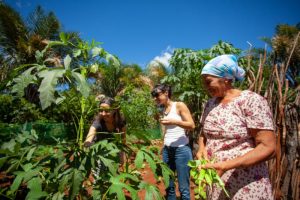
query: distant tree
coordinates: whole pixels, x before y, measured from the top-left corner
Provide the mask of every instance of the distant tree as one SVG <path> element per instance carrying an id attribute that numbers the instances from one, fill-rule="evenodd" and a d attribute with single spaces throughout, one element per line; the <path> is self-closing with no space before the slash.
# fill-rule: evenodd
<path id="1" fill-rule="evenodd" d="M 160 83 L 160 82 L 163 78 L 169 74 L 169 72 L 166 66 L 162 63 L 154 60 L 155 61 L 151 61 L 148 65 L 146 71 L 147 76 L 152 80 L 154 85 Z"/>
<path id="2" fill-rule="evenodd" d="M 272 46 L 274 53 L 275 62 L 280 63 L 289 64 L 287 73 L 288 79 L 289 79 L 291 83 L 295 85 L 300 83 L 298 79 L 298 83 L 295 83 L 296 78 L 300 76 L 300 39 L 299 35 L 300 29 L 300 23 L 296 24 L 298 25 L 293 26 L 285 24 L 281 24 L 276 26 L 276 30 L 275 35 L 272 39 Z M 294 51 L 290 59 L 289 63 L 287 63 L 290 55 L 292 51 L 294 44 L 296 44 Z"/>
<path id="3" fill-rule="evenodd" d="M 7 82 L 17 75 L 23 72 L 24 70 L 21 66 L 20 70 L 13 70 L 18 68 L 23 64 L 29 64 L 37 62 L 37 58 L 38 56 L 37 51 L 41 52 L 47 45 L 50 40 L 59 40 L 59 33 L 61 30 L 61 24 L 53 12 L 47 13 L 39 6 L 29 15 L 27 19 L 23 19 L 18 12 L 8 5 L 3 2 L 0 2 L 0 75 L 0 90 L 5 89 Z M 60 64 L 61 57 L 64 57 L 71 48 L 61 46 L 47 49 L 47 54 L 52 54 L 51 58 L 44 63 L 51 67 Z M 32 102 L 38 103 L 38 94 L 36 85 L 32 84 L 25 90 L 25 98 Z M 79 39 L 78 34 L 71 32 L 66 34 L 69 39 L 72 38 L 75 40 Z"/>

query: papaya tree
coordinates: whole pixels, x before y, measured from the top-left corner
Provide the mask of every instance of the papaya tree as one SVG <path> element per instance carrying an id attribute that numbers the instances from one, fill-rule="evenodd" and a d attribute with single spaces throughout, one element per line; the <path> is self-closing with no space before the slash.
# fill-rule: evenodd
<path id="1" fill-rule="evenodd" d="M 40 103 L 43 110 L 48 108 L 52 104 L 58 104 L 65 99 L 62 92 L 57 89 L 58 86 L 67 88 L 70 87 L 78 91 L 80 95 L 81 113 L 81 117 L 75 116 L 75 120 L 78 120 L 77 133 L 77 141 L 82 148 L 83 133 L 84 131 L 84 118 L 88 112 L 92 112 L 91 108 L 86 108 L 86 100 L 90 93 L 90 86 L 88 82 L 90 73 L 96 73 L 101 62 L 106 62 L 116 66 L 120 65 L 118 60 L 99 46 L 99 44 L 93 41 L 92 43 L 85 42 L 80 40 L 75 44 L 69 41 L 69 38 L 64 33 L 60 33 L 60 41 L 49 41 L 46 47 L 41 51 L 37 50 L 35 55 L 36 63 L 30 64 L 22 65 L 16 70 L 24 70 L 23 73 L 13 79 L 12 84 L 12 92 L 17 94 L 20 97 L 24 96 L 24 88 L 31 84 L 37 84 L 38 88 Z M 46 66 L 46 63 L 54 57 L 48 57 L 47 51 L 55 46 L 68 46 L 73 49 L 73 53 L 71 55 L 67 54 L 61 62 L 60 60 L 58 66 Z"/>

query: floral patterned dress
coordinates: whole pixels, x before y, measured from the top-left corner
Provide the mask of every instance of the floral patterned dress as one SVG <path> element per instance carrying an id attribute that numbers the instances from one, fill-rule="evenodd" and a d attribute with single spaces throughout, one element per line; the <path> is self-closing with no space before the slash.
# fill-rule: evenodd
<path id="1" fill-rule="evenodd" d="M 223 161 L 230 160 L 243 155 L 255 148 L 255 143 L 254 139 L 249 133 L 249 129 L 259 129 L 274 130 L 271 111 L 265 99 L 259 95 L 250 91 L 246 90 L 241 92 L 241 95 L 237 97 L 227 104 L 219 104 L 216 98 L 209 99 L 204 111 L 201 122 L 203 126 L 203 130 L 204 134 L 207 139 L 206 143 L 206 147 L 208 155 L 211 158 L 215 157 L 219 161 Z M 221 178 L 224 182 L 227 189 L 230 195 L 230 199 L 241 200 L 245 200 L 249 199 L 254 200 L 266 200 L 273 199 L 271 185 L 269 179 L 268 170 L 265 162 L 263 162 L 247 168 L 237 168 L 226 171 Z M 221 189 L 216 186 L 213 186 L 212 190 L 208 192 L 208 199 L 226 199 L 225 193 Z"/>

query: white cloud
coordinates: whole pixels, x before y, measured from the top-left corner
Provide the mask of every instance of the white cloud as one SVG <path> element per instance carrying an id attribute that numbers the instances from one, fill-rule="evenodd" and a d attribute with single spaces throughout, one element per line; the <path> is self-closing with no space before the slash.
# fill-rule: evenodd
<path id="1" fill-rule="evenodd" d="M 160 56 L 157 56 L 149 63 L 154 64 L 157 62 L 158 62 L 162 63 L 165 67 L 169 67 L 170 66 L 169 61 L 172 56 L 174 50 L 175 49 L 170 46 L 169 46 L 163 51 L 162 52 Z"/>

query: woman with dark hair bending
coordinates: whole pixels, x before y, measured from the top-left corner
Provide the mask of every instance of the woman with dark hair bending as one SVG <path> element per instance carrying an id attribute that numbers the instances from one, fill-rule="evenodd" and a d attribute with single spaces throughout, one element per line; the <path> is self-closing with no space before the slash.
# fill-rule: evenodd
<path id="1" fill-rule="evenodd" d="M 104 97 L 104 98 L 100 100 L 99 107 L 99 112 L 98 114 L 95 118 L 90 128 L 84 144 L 87 147 L 93 144 L 94 142 L 106 139 L 110 139 L 113 138 L 113 135 L 108 133 L 118 133 L 122 134 L 122 140 L 124 144 L 126 140 L 125 127 L 125 122 L 123 118 L 122 118 L 120 114 L 119 107 L 113 99 L 109 97 Z M 100 131 L 100 134 L 96 134 L 99 133 Z"/>
<path id="2" fill-rule="evenodd" d="M 191 149 L 189 146 L 189 140 L 187 136 L 185 131 L 194 129 L 195 125 L 189 110 L 186 105 L 182 102 L 175 102 L 171 100 L 171 87 L 163 84 L 158 84 L 160 85 L 156 85 L 151 94 L 157 104 L 165 107 L 164 113 L 164 117 L 160 119 L 160 123 L 164 126 L 164 145 L 162 155 L 163 153 L 163 160 L 174 172 L 177 171 L 177 175 L 179 184 L 179 190 L 181 195 L 181 199 L 190 199 L 190 191 L 189 168 L 187 165 L 188 161 L 192 159 L 192 154 Z M 175 200 L 176 198 L 175 187 L 174 180 L 170 180 L 169 186 L 166 190 L 166 196 L 168 200 Z"/>

